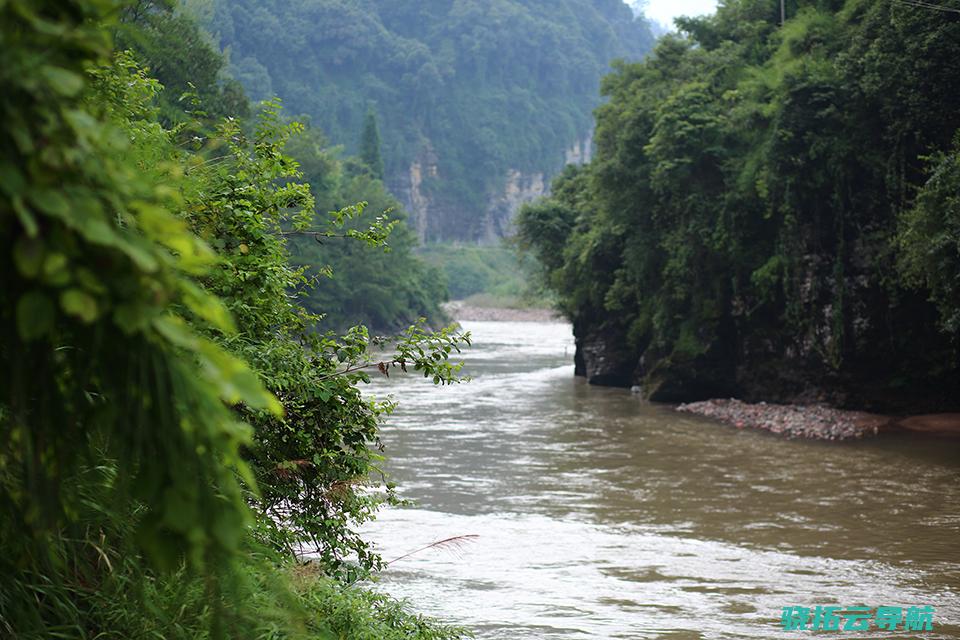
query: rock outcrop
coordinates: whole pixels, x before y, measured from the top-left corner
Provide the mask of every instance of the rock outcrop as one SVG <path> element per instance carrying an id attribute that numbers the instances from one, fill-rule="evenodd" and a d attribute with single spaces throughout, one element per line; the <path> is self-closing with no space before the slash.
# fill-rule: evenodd
<path id="1" fill-rule="evenodd" d="M 573 323 L 577 347 L 577 375 L 585 376 L 591 384 L 638 388 L 646 399 L 659 402 L 685 402 L 734 397 L 747 401 L 810 405 L 817 404 L 896 415 L 960 411 L 960 364 L 945 368 L 931 365 L 951 353 L 955 362 L 960 356 L 944 335 L 938 332 L 933 314 L 925 323 L 918 323 L 909 335 L 889 335 L 884 319 L 894 312 L 876 280 L 867 280 L 856 263 L 842 282 L 833 282 L 823 274 L 832 262 L 811 255 L 803 278 L 810 284 L 803 302 L 805 322 L 788 332 L 781 318 L 750 315 L 734 300 L 724 318 L 702 328 L 704 349 L 690 353 L 629 341 L 615 314 L 596 313 Z M 904 294 L 897 304 L 914 311 L 930 307 L 919 295 Z M 835 313 L 834 302 L 842 285 L 845 308 L 842 316 Z"/>
<path id="2" fill-rule="evenodd" d="M 577 375 L 586 377 L 589 383 L 604 386 L 631 386 L 636 363 L 630 351 L 624 348 L 627 333 L 613 322 L 593 326 L 583 321 L 576 321 L 574 325 L 576 348 L 575 362 Z"/>
<path id="3" fill-rule="evenodd" d="M 503 189 L 490 198 L 486 211 L 483 240 L 487 242 L 495 242 L 500 238 L 511 235 L 512 223 L 516 214 L 524 203 L 531 202 L 547 193 L 547 185 L 543 172 L 527 174 L 514 169 L 508 171 Z"/>
<path id="4" fill-rule="evenodd" d="M 482 206 L 473 210 L 463 201 L 446 198 L 441 183 L 446 179 L 440 158 L 430 142 L 425 141 L 416 157 L 398 174 L 389 177 L 388 186 L 409 212 L 409 222 L 421 242 L 452 239 L 485 242 L 494 242 L 513 233 L 513 221 L 521 206 L 548 194 L 550 176 L 542 171 L 524 171 L 510 168 L 489 191 Z M 592 133 L 579 138 L 565 151 L 563 160 L 568 164 L 582 164 L 590 161 L 593 149 Z"/>

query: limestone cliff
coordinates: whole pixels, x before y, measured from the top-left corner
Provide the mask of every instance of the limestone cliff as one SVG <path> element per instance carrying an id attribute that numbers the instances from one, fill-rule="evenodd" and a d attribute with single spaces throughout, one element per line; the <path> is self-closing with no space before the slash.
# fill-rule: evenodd
<path id="1" fill-rule="evenodd" d="M 482 241 L 493 242 L 502 237 L 510 235 L 514 216 L 522 205 L 546 194 L 547 190 L 547 185 L 542 172 L 526 174 L 512 168 L 507 174 L 504 186 L 500 192 L 495 194 L 489 199 L 486 213 Z"/>
<path id="2" fill-rule="evenodd" d="M 545 171 L 523 171 L 511 168 L 494 184 L 489 187 L 481 204 L 471 204 L 445 195 L 442 162 L 431 143 L 426 140 L 417 155 L 410 163 L 388 178 L 388 187 L 401 201 L 410 214 L 409 224 L 416 232 L 421 242 L 456 239 L 483 242 L 496 242 L 500 238 L 511 235 L 513 220 L 522 205 L 548 194 L 551 175 Z M 564 152 L 562 162 L 557 163 L 557 169 L 564 164 L 585 164 L 591 160 L 593 145 L 592 132 L 576 139 Z M 464 219 L 470 220 L 468 224 L 462 223 Z"/>
<path id="3" fill-rule="evenodd" d="M 578 165 L 590 163 L 593 155 L 593 132 L 576 141 L 565 151 L 565 160 L 566 164 L 573 164 Z"/>

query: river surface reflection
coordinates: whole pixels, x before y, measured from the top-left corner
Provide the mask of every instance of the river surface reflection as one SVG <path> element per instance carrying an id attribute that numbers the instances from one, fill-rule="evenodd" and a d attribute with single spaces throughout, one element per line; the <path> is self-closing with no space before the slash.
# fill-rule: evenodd
<path id="1" fill-rule="evenodd" d="M 935 628 L 923 638 L 960 638 L 960 443 L 898 436 L 845 444 L 785 440 L 766 433 L 734 429 L 643 402 L 625 390 L 591 387 L 573 377 L 571 330 L 566 324 L 463 322 L 475 340 L 465 357 L 471 383 L 441 389 L 416 376 L 374 382 L 369 393 L 396 398 L 400 406 L 383 431 L 391 476 L 416 506 L 386 510 L 365 531 L 387 560 L 450 536 L 473 534 L 480 536 L 460 549 L 426 551 L 392 564 L 381 576 L 378 588 L 409 601 L 415 609 L 475 629 L 478 638 L 799 638 L 811 633 L 780 630 L 781 607 L 796 605 L 935 606 Z M 916 637 L 908 632 L 818 632 L 817 637 Z"/>

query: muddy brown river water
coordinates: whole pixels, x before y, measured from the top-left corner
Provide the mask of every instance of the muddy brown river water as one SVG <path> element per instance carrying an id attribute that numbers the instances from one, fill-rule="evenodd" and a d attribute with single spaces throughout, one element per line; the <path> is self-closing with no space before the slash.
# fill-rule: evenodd
<path id="1" fill-rule="evenodd" d="M 391 395 L 401 404 L 384 430 L 391 475 L 415 506 L 387 510 L 365 530 L 387 560 L 451 535 L 479 536 L 461 547 L 426 551 L 394 563 L 382 574 L 377 588 L 408 600 L 416 610 L 473 628 L 480 639 L 640 638 L 960 638 L 960 442 L 895 435 L 845 444 L 787 440 L 762 432 L 739 430 L 643 402 L 625 390 L 591 387 L 573 377 L 573 343 L 569 325 L 556 323 L 463 322 L 475 339 L 465 358 L 471 383 L 441 389 L 417 377 L 375 381 L 367 392 L 379 397 Z M 934 631 L 784 631 L 780 623 L 783 606 L 934 606 Z"/>

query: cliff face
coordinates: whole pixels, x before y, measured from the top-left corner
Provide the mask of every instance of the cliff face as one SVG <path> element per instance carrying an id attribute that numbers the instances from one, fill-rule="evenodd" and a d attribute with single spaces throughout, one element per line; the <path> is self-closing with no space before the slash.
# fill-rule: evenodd
<path id="1" fill-rule="evenodd" d="M 586 314 L 575 320 L 577 376 L 585 376 L 592 385 L 638 387 L 646 399 L 658 402 L 687 402 L 720 397 L 735 397 L 746 401 L 811 404 L 823 403 L 838 407 L 892 413 L 960 411 L 960 363 L 954 354 L 952 366 L 944 354 L 958 353 L 947 337 L 937 330 L 935 308 L 921 296 L 902 293 L 894 300 L 862 259 L 854 257 L 847 263 L 847 277 L 834 279 L 835 263 L 832 256 L 807 254 L 804 270 L 795 277 L 803 294 L 803 312 L 810 320 L 788 332 L 779 316 L 752 315 L 740 299 L 732 297 L 722 318 L 701 327 L 703 335 L 715 336 L 698 353 L 684 353 L 675 348 L 668 352 L 649 344 L 632 344 L 627 326 L 613 313 Z"/>
<path id="2" fill-rule="evenodd" d="M 499 238 L 510 235 L 514 216 L 522 205 L 546 194 L 547 190 L 547 183 L 542 172 L 526 174 L 514 169 L 508 171 L 503 189 L 489 198 L 487 206 L 482 240 L 488 242 L 496 242 Z"/>
<path id="3" fill-rule="evenodd" d="M 541 171 L 526 172 L 516 169 L 508 169 L 487 193 L 482 204 L 470 205 L 459 199 L 446 196 L 442 187 L 447 176 L 443 172 L 441 160 L 429 141 L 424 143 L 420 152 L 404 169 L 388 179 L 389 188 L 401 201 L 409 213 L 409 224 L 416 232 L 421 242 L 456 239 L 493 243 L 513 233 L 513 220 L 522 205 L 548 194 L 550 176 Z M 564 164 L 586 164 L 592 159 L 593 133 L 577 137 L 563 153 Z M 472 222 L 468 225 L 461 223 L 465 218 Z"/>
<path id="4" fill-rule="evenodd" d="M 432 147 L 428 143 L 418 156 L 409 165 L 405 174 L 393 178 L 390 182 L 391 191 L 400 199 L 409 213 L 408 224 L 416 233 L 422 244 L 430 233 L 431 211 L 435 207 L 424 185 L 424 181 L 436 180 L 439 176 L 438 161 L 437 156 Z"/>
<path id="5" fill-rule="evenodd" d="M 565 152 L 565 164 L 581 165 L 589 163 L 592 159 L 593 155 L 593 135 L 592 132 L 575 141 Z"/>

